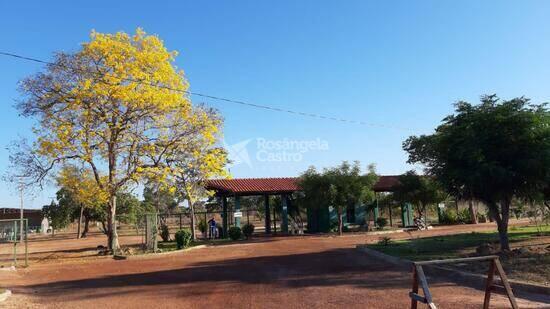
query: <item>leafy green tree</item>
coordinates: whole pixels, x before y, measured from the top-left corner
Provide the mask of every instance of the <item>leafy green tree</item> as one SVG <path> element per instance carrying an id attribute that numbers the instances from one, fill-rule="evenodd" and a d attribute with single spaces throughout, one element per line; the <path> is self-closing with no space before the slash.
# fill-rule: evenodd
<path id="1" fill-rule="evenodd" d="M 44 217 L 48 219 L 52 228 L 52 236 L 54 236 L 55 230 L 60 229 L 67 227 L 70 222 L 70 217 L 72 209 L 65 204 L 66 200 L 62 199 L 63 203 L 56 203 L 53 201 L 48 205 L 43 206 L 42 211 Z M 58 197 L 66 192 L 58 192 Z"/>
<path id="2" fill-rule="evenodd" d="M 455 113 L 443 119 L 443 123 L 430 135 L 415 136 L 409 137 L 402 146 L 409 154 L 409 163 L 420 163 L 425 165 L 427 173 L 436 177 L 447 191 L 456 194 L 467 192 L 472 197 L 485 203 L 498 226 L 501 250 L 509 250 L 508 227 L 511 200 L 514 196 L 521 198 L 541 192 L 548 187 L 550 176 L 550 121 L 549 112 L 545 105 L 531 105 L 528 99 L 522 97 L 503 102 L 494 95 L 481 97 L 481 104 L 475 105 L 465 102 L 457 102 Z"/>
<path id="3" fill-rule="evenodd" d="M 425 217 L 426 213 L 426 206 L 434 205 L 447 199 L 448 195 L 447 193 L 443 191 L 440 185 L 433 177 L 417 175 L 415 171 L 409 171 L 399 177 L 399 185 L 393 193 L 393 198 L 400 203 L 405 203 L 407 202 L 412 203 L 417 212 L 419 217 Z"/>
<path id="4" fill-rule="evenodd" d="M 342 164 L 336 167 L 324 169 L 321 173 L 312 167 L 301 175 L 299 182 L 304 195 L 301 201 L 306 207 L 333 207 L 337 210 L 338 224 L 338 233 L 342 236 L 343 228 L 343 213 L 347 207 L 370 201 L 374 199 L 374 193 L 372 189 L 378 178 L 373 165 L 369 165 L 369 170 L 367 174 L 361 174 L 360 164 L 356 161 L 352 164 L 345 161 Z"/>

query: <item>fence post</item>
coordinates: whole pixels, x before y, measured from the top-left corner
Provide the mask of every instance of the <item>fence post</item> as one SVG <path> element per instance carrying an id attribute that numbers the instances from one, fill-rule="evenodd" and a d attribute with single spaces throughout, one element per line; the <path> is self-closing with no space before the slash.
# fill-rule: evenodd
<path id="1" fill-rule="evenodd" d="M 25 230 L 24 228 L 25 233 L 24 237 L 25 243 L 25 267 L 28 267 L 28 219 L 25 219 Z"/>

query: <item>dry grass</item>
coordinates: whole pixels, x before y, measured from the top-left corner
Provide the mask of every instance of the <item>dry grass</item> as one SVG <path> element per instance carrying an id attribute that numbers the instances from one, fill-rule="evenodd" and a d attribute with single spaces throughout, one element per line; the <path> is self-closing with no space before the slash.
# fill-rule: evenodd
<path id="1" fill-rule="evenodd" d="M 509 234 L 512 252 L 505 254 L 500 254 L 503 266 L 509 278 L 550 286 L 550 226 L 546 226 L 541 233 L 536 227 L 515 227 L 510 229 Z M 369 245 L 373 248 L 388 254 L 412 260 L 423 260 L 453 258 L 464 257 L 476 255 L 476 247 L 486 243 L 492 244 L 494 248 L 498 248 L 498 234 L 494 232 L 475 233 L 430 237 L 426 238 L 399 240 L 386 245 L 382 244 Z M 488 263 L 462 263 L 460 264 L 448 265 L 463 271 L 467 271 L 486 274 L 488 270 Z"/>

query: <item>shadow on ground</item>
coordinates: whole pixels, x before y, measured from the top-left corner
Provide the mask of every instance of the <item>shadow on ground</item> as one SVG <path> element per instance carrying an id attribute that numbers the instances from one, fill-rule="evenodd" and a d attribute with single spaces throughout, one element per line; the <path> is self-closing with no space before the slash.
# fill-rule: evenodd
<path id="1" fill-rule="evenodd" d="M 103 297 L 124 293 L 138 293 L 155 290 L 157 294 L 178 292 L 178 297 L 187 297 L 210 293 L 215 286 L 239 286 L 239 289 L 247 289 L 246 285 L 255 286 L 262 285 L 274 290 L 281 288 L 331 287 L 344 286 L 382 290 L 400 288 L 409 288 L 410 278 L 408 272 L 376 260 L 369 260 L 363 255 L 350 248 L 311 253 L 243 258 L 211 262 L 192 263 L 183 268 L 130 274 L 110 275 L 88 279 L 70 280 L 15 287 L 14 290 L 21 293 L 37 293 L 43 296 L 55 296 L 61 294 L 66 298 L 71 297 L 78 299 Z M 439 286 L 454 285 L 442 280 L 432 280 L 431 284 L 436 284 Z M 140 261 L 120 261 L 120 268 L 129 267 L 123 263 L 135 263 Z"/>

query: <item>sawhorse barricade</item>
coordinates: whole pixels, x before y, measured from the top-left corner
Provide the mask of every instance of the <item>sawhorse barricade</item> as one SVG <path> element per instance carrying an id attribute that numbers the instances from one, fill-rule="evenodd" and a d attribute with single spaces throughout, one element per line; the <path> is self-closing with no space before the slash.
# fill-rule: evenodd
<path id="1" fill-rule="evenodd" d="M 445 264 L 480 261 L 490 261 L 488 274 L 485 289 L 485 295 L 483 308 L 488 309 L 489 307 L 491 292 L 503 287 L 513 309 L 519 309 L 506 275 L 503 269 L 498 256 L 492 255 L 488 256 L 439 260 L 413 262 L 413 279 L 412 290 L 409 294 L 411 301 L 411 309 L 416 309 L 418 302 L 424 303 L 431 309 L 438 309 L 434 303 L 430 292 L 425 274 L 422 266 L 431 265 Z M 502 287 L 494 284 L 494 278 L 495 272 L 499 275 L 503 286 Z M 418 294 L 419 288 L 420 286 L 422 288 L 424 296 Z"/>

